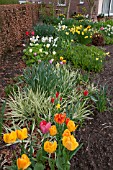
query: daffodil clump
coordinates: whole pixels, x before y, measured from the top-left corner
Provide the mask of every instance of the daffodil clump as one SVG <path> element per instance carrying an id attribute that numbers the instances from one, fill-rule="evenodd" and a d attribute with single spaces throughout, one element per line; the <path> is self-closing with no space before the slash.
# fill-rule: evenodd
<path id="1" fill-rule="evenodd" d="M 68 30 L 71 32 L 74 36 L 75 34 L 75 38 L 77 42 L 83 44 L 87 44 L 91 42 L 92 35 L 91 26 L 90 25 L 85 28 L 83 25 L 75 26 L 74 24 L 73 27 Z"/>

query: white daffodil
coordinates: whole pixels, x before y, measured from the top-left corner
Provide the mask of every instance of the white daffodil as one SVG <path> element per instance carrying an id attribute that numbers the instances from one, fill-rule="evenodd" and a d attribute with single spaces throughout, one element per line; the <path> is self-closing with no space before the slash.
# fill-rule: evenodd
<path id="1" fill-rule="evenodd" d="M 42 49 L 39 49 L 39 52 L 42 52 Z"/>
<path id="2" fill-rule="evenodd" d="M 32 53 L 32 49 L 29 49 L 29 52 Z"/>
<path id="3" fill-rule="evenodd" d="M 54 55 L 56 55 L 56 52 L 54 51 L 51 53 Z"/>
<path id="4" fill-rule="evenodd" d="M 47 44 L 46 47 L 49 48 L 50 46 L 50 44 Z"/>

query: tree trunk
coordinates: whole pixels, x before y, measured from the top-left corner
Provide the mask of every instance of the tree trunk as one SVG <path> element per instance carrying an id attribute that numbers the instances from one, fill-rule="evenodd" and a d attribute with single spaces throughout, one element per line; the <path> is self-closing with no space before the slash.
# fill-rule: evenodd
<path id="1" fill-rule="evenodd" d="M 69 15 L 70 9 L 71 0 L 68 1 L 68 2 L 67 15 L 67 19 L 69 19 Z"/>

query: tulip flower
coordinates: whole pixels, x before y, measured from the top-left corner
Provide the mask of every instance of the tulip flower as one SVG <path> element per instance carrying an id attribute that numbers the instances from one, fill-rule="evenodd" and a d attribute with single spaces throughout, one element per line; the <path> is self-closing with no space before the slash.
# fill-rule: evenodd
<path id="1" fill-rule="evenodd" d="M 53 98 L 51 98 L 51 103 L 54 103 L 55 99 Z"/>
<path id="2" fill-rule="evenodd" d="M 76 130 L 78 126 L 75 126 L 75 125 L 74 121 L 70 120 L 67 124 L 67 127 L 70 132 L 72 132 Z"/>
<path id="3" fill-rule="evenodd" d="M 51 123 L 49 122 L 47 122 L 44 120 L 40 122 L 40 129 L 43 134 L 44 134 L 48 133 L 51 126 Z"/>
<path id="4" fill-rule="evenodd" d="M 57 133 L 57 129 L 55 125 L 52 125 L 49 130 L 51 136 L 55 136 Z"/>
<path id="5" fill-rule="evenodd" d="M 71 136 L 71 134 L 69 130 L 67 129 L 63 132 L 62 136 L 68 136 L 66 137 Z"/>
<path id="6" fill-rule="evenodd" d="M 28 168 L 29 167 L 31 163 L 29 159 L 26 154 L 23 154 L 20 159 L 19 157 L 17 160 L 17 164 L 18 170 L 24 170 Z"/>
<path id="7" fill-rule="evenodd" d="M 5 143 L 11 144 L 15 142 L 17 138 L 17 135 L 15 131 L 10 132 L 12 133 L 8 133 L 3 135 L 3 139 Z"/>
<path id="8" fill-rule="evenodd" d="M 26 128 L 21 129 L 23 130 L 17 130 L 16 132 L 17 134 L 17 138 L 21 140 L 23 140 L 27 138 L 28 137 L 28 133 Z"/>
<path id="9" fill-rule="evenodd" d="M 59 92 L 56 92 L 56 98 L 60 97 L 59 96 Z"/>
<path id="10" fill-rule="evenodd" d="M 88 90 L 86 90 L 83 92 L 84 96 L 88 96 L 89 93 Z"/>
<path id="11" fill-rule="evenodd" d="M 30 35 L 29 34 L 28 30 L 27 32 L 26 30 L 26 36 Z"/>
<path id="12" fill-rule="evenodd" d="M 54 153 L 56 150 L 57 146 L 57 142 L 56 141 L 52 142 L 46 141 L 44 144 L 44 150 L 49 153 Z"/>
<path id="13" fill-rule="evenodd" d="M 35 34 L 34 30 L 33 32 L 32 30 L 31 35 L 34 36 Z"/>
<path id="14" fill-rule="evenodd" d="M 79 145 L 77 141 L 76 140 L 73 135 L 69 136 L 64 136 L 62 139 L 63 146 L 67 148 L 68 150 L 72 151 L 76 149 Z"/>
<path id="15" fill-rule="evenodd" d="M 65 120 L 66 116 L 66 114 L 64 113 L 62 114 L 55 114 L 54 119 L 58 124 L 63 124 Z"/>
<path id="16" fill-rule="evenodd" d="M 66 124 L 67 125 L 70 120 L 70 118 L 66 118 L 65 122 Z"/>

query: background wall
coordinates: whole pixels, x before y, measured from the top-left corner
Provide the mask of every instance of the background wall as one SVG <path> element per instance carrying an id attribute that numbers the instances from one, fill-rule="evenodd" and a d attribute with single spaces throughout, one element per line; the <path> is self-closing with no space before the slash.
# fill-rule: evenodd
<path id="1" fill-rule="evenodd" d="M 32 31 L 34 25 L 38 22 L 39 16 L 39 5 L 37 4 L 24 4 L 20 5 L 16 4 L 18 5 L 0 5 L 0 57 L 7 52 L 12 50 L 17 46 L 21 45 L 22 43 L 22 42 L 26 36 L 26 31 Z"/>

